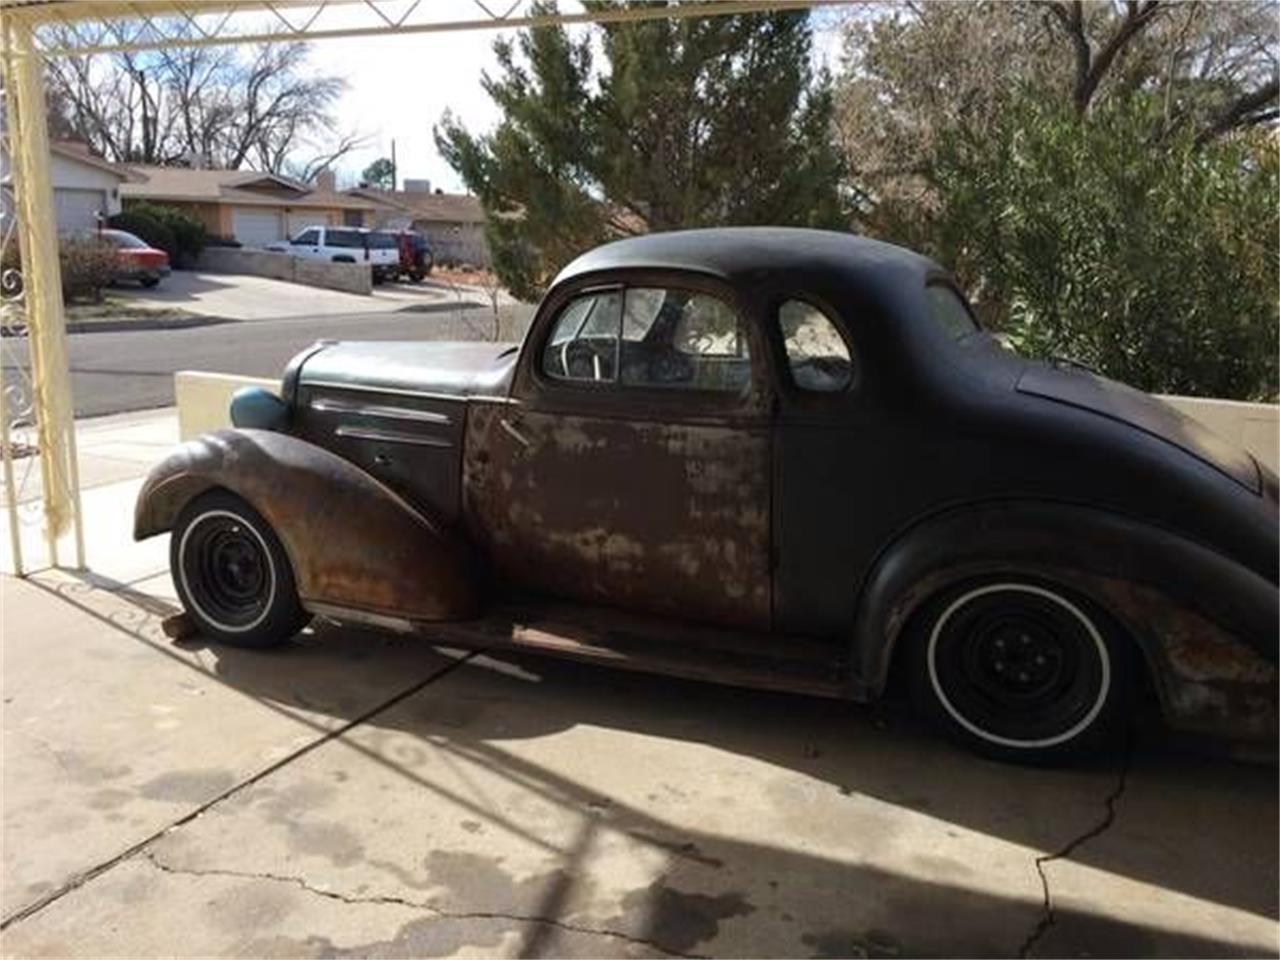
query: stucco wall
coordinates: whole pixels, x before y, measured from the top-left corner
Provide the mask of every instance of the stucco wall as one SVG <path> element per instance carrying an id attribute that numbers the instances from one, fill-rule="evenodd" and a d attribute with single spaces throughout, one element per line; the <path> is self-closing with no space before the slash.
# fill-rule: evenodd
<path id="1" fill-rule="evenodd" d="M 232 394 L 243 386 L 260 386 L 279 394 L 280 380 L 196 371 L 180 371 L 174 374 L 175 400 L 178 411 L 180 440 L 185 441 L 204 433 L 230 427 L 229 405 Z"/>
<path id="2" fill-rule="evenodd" d="M 102 191 L 106 194 L 107 214 L 112 215 L 121 211 L 121 203 L 119 192 L 120 178 L 108 172 L 86 164 L 78 163 L 57 153 L 51 153 L 51 181 L 55 189 L 89 189 Z"/>
<path id="3" fill-rule="evenodd" d="M 1226 439 L 1247 450 L 1274 472 L 1280 473 L 1280 406 L 1273 404 L 1246 403 L 1234 401 L 1173 396 L 1161 397 L 1189 416 L 1198 420 Z"/>
<path id="4" fill-rule="evenodd" d="M 92 213 L 103 211 L 108 217 L 121 211 L 120 185 L 121 178 L 99 168 L 73 160 L 58 153 L 51 153 L 51 182 L 55 192 L 55 214 L 58 218 L 58 232 L 81 232 L 94 228 L 93 218 L 83 218 L 73 223 L 62 222 L 63 202 L 57 196 L 59 192 L 80 193 L 91 190 L 97 195 L 90 204 L 85 204 Z M 15 214 L 11 201 L 11 190 L 0 192 L 0 215 L 6 225 Z M 7 151 L 0 149 L 0 183 L 11 184 L 11 169 Z"/>
<path id="5" fill-rule="evenodd" d="M 371 271 L 366 263 L 339 263 L 305 260 L 283 253 L 260 250 L 213 247 L 203 251 L 197 264 L 197 269 L 215 273 L 245 274 L 272 278 L 307 285 L 367 295 L 372 292 Z"/>

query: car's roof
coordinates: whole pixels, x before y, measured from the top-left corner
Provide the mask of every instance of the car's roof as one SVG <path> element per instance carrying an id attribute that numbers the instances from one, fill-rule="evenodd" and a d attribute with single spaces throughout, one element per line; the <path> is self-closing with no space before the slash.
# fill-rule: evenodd
<path id="1" fill-rule="evenodd" d="M 111 238 L 122 239 L 126 239 L 137 242 L 147 248 L 154 249 L 148 242 L 139 237 L 134 233 L 116 228 L 104 228 L 84 235 L 90 238 L 107 239 Z"/>
<path id="2" fill-rule="evenodd" d="M 692 270 L 730 280 L 768 272 L 792 271 L 875 274 L 911 272 L 922 276 L 943 271 L 933 261 L 904 248 L 847 233 L 788 227 L 730 227 L 654 233 L 608 243 L 579 256 L 564 268 L 556 278 L 555 284 L 596 271 L 633 268 Z"/>

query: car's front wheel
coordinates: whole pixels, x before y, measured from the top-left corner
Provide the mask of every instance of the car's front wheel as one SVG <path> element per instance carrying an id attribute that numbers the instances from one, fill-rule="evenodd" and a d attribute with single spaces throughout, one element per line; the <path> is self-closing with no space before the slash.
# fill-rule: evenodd
<path id="1" fill-rule="evenodd" d="M 182 511 L 174 527 L 170 547 L 171 571 L 182 605 L 204 635 L 227 644 L 244 647 L 264 647 L 281 643 L 298 632 L 309 620 L 299 601 L 289 560 L 273 530 L 256 510 L 241 498 L 223 490 L 213 490 L 193 499 Z"/>
<path id="2" fill-rule="evenodd" d="M 914 677 L 916 699 L 952 736 L 977 751 L 1000 759 L 1034 763 L 1055 762 L 1103 747 L 1118 728 L 1127 693 L 1127 650 L 1106 618 L 1085 599 L 1051 584 L 1009 578 L 957 587 L 931 604 L 919 627 Z"/>

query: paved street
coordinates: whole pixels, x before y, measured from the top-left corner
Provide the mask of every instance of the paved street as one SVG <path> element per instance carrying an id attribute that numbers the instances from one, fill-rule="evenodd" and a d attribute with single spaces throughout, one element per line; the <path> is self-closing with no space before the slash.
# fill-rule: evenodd
<path id="1" fill-rule="evenodd" d="M 1277 956 L 1277 817 L 1274 768 L 1206 758 L 1144 729 L 1132 751 L 1076 769 L 1036 770 L 985 762 L 941 742 L 897 704 L 873 708 L 632 675 L 547 660 L 453 650 L 431 642 L 319 622 L 284 649 L 259 653 L 163 636 L 160 621 L 177 608 L 166 565 L 167 536 L 134 545 L 128 534 L 139 477 L 177 434 L 172 410 L 81 424 L 90 571 L 3 578 L 3 870 L 0 953 L 7 957 L 834 956 Z"/>
<path id="2" fill-rule="evenodd" d="M 405 301 L 391 311 L 225 323 L 187 329 L 81 333 L 68 336 L 76 416 L 86 417 L 173 404 L 173 374 L 176 370 L 195 369 L 260 376 L 278 376 L 291 355 L 317 339 L 475 339 L 493 336 L 493 314 L 489 306 L 460 310 L 432 298 L 428 303 Z M 502 336 L 511 337 L 521 332 L 533 308 L 517 304 L 502 307 Z M 27 363 L 24 341 L 9 341 L 4 346 L 4 365 Z"/>

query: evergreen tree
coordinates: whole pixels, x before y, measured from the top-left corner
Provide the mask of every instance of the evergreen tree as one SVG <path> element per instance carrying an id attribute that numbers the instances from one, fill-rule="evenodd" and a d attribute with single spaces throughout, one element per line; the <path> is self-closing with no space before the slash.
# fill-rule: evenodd
<path id="1" fill-rule="evenodd" d="M 843 192 L 844 162 L 831 137 L 832 102 L 829 78 L 810 69 L 811 33 L 806 12 L 792 12 L 597 25 L 602 61 L 598 65 L 589 35 L 575 40 L 562 25 L 524 30 L 514 44 L 500 39 L 495 45 L 501 76 L 484 76 L 484 88 L 502 110 L 503 119 L 491 135 L 474 136 L 447 113 L 435 131 L 437 147 L 487 209 L 489 241 L 499 277 L 514 295 L 532 299 L 570 258 L 609 238 L 657 230 L 729 224 L 772 224 L 843 228 L 849 223 L 849 201 Z"/>

